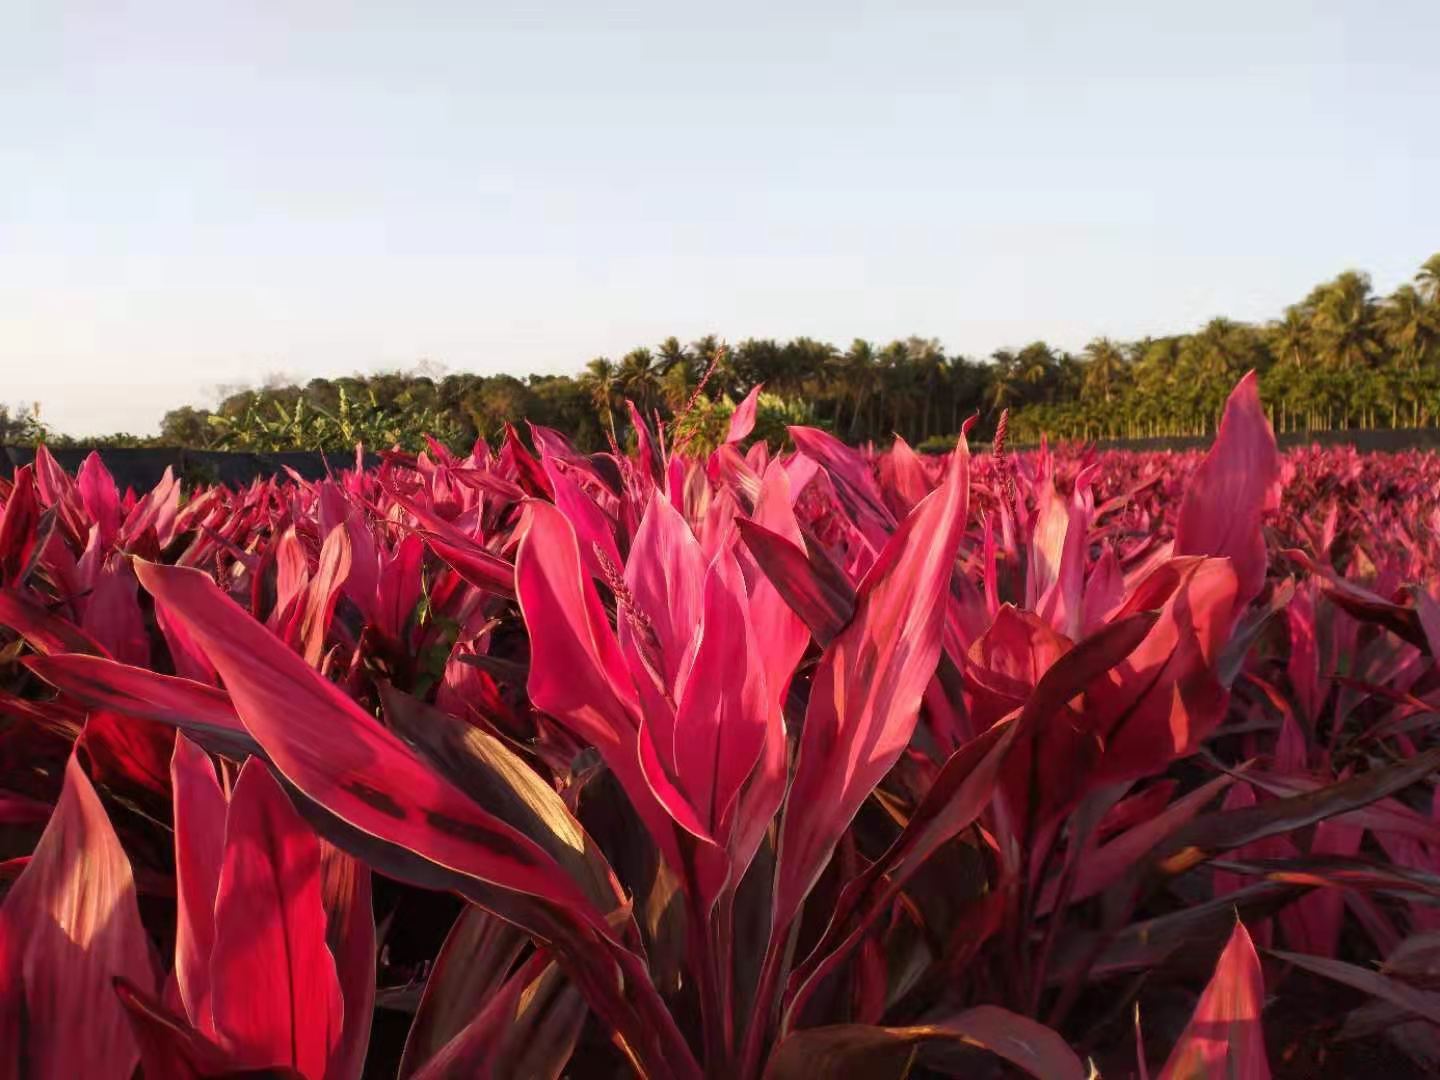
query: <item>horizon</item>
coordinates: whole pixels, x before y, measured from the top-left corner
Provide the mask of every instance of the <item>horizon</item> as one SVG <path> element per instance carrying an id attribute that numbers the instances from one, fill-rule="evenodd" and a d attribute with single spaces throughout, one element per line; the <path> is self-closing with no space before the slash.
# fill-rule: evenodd
<path id="1" fill-rule="evenodd" d="M 0 205 L 0 402 L 40 402 L 44 420 L 63 434 L 153 433 L 169 408 L 214 405 L 218 387 L 402 369 L 427 359 L 454 373 L 563 374 L 666 336 L 886 341 L 918 334 L 976 359 L 1039 339 L 1073 352 L 1098 335 L 1124 340 L 1197 328 L 1215 316 L 1262 323 L 1345 269 L 1366 271 L 1380 294 L 1407 280 L 1440 245 L 1440 150 L 1416 137 L 1440 85 L 1432 53 L 1440 11 L 1414 2 L 1376 13 L 1325 4 L 1216 5 L 1199 14 L 1116 3 L 1097 13 L 1050 4 L 936 13 L 918 5 L 736 5 L 693 13 L 646 1 L 618 17 L 566 2 L 546 14 L 445 4 L 365 12 L 199 11 L 156 3 L 122 17 L 80 2 L 25 6 L 0 47 L 0 167 L 14 191 Z"/>

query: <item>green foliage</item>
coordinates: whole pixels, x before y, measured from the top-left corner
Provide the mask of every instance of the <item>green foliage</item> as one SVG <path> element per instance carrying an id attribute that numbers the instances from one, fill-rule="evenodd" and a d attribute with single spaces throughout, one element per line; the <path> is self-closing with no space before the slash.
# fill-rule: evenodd
<path id="1" fill-rule="evenodd" d="M 737 402 L 727 396 L 716 401 L 702 395 L 689 410 L 677 416 L 669 427 L 669 435 L 674 446 L 682 446 L 690 453 L 707 454 L 725 441 Z M 773 446 L 783 446 L 789 425 L 816 425 L 815 409 L 799 398 L 789 398 L 763 391 L 758 398 L 755 427 L 747 440 L 764 439 Z"/>
<path id="2" fill-rule="evenodd" d="M 377 387 L 365 387 L 357 399 L 342 382 L 337 388 L 331 408 L 318 403 L 308 390 L 292 396 L 282 392 L 263 392 L 245 397 L 238 407 L 204 417 L 212 431 L 204 445 L 214 449 L 268 452 L 291 450 L 343 450 L 360 443 L 373 447 L 398 447 L 409 450 L 422 449 L 426 433 L 444 442 L 459 443 L 465 438 L 465 429 L 453 417 L 430 402 L 418 401 L 407 387 L 389 404 L 382 403 Z"/>
<path id="3" fill-rule="evenodd" d="M 48 432 L 45 426 L 40 422 L 38 408 L 34 406 L 23 406 L 13 407 L 0 403 L 0 445 L 33 445 L 46 440 Z"/>
<path id="4" fill-rule="evenodd" d="M 13 407 L 0 403 L 0 446 L 36 446 L 43 443 L 54 449 L 95 446 L 122 448 L 131 448 L 157 445 L 159 441 L 153 438 L 122 433 L 82 438 L 72 437 L 55 431 L 41 419 L 38 403 Z"/>
<path id="5" fill-rule="evenodd" d="M 597 357 L 576 377 L 408 373 L 394 372 L 248 390 L 229 395 L 214 411 L 187 407 L 166 414 L 158 440 L 115 436 L 109 445 L 162 445 L 245 450 L 345 450 L 360 441 L 371 447 L 419 448 L 426 433 L 459 450 L 526 420 L 557 429 L 589 451 L 630 440 L 627 397 L 650 419 L 657 414 L 700 449 L 722 440 L 732 407 L 758 382 L 765 386 L 755 435 L 780 446 L 785 422 L 819 425 L 852 442 L 885 442 L 898 433 L 914 446 L 950 446 L 966 416 L 981 414 L 972 438 L 989 439 L 1001 409 L 1010 408 L 1013 439 L 1025 444 L 1047 431 L 1052 438 L 1094 440 L 1203 435 L 1213 432 L 1229 389 L 1246 370 L 1257 369 L 1277 432 L 1430 426 L 1440 418 L 1440 259 L 1438 254 L 1388 297 L 1376 297 L 1366 275 L 1350 270 L 1321 285 L 1266 326 L 1216 318 L 1192 333 L 1122 342 L 1099 337 L 1075 355 L 1041 341 L 996 351 L 987 361 L 946 353 L 936 340 L 915 337 L 881 346 L 856 338 L 846 349 L 812 339 L 747 339 L 724 351 L 713 336 L 685 345 L 674 337 L 613 359 Z M 63 442 L 31 413 L 0 411 L 0 435 L 6 443 Z M 702 394 L 688 414 L 685 405 L 713 365 Z"/>

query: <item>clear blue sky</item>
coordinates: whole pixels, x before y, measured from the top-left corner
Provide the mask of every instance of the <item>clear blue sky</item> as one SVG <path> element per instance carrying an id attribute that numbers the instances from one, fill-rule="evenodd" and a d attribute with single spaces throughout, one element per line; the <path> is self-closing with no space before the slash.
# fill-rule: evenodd
<path id="1" fill-rule="evenodd" d="M 857 3 L 851 2 L 399 3 L 0 0 L 0 401 L 41 400 L 48 421 L 74 433 L 154 429 L 169 406 L 213 402 L 217 385 L 407 366 L 424 357 L 470 372 L 577 371 L 587 359 L 673 334 L 884 339 L 918 333 L 976 355 L 1041 336 L 1073 349 L 1098 333 L 1125 337 L 1190 327 L 1216 314 L 1264 319 L 1344 267 L 1364 268 L 1387 291 L 1440 246 L 1440 3 L 1398 3 Z"/>

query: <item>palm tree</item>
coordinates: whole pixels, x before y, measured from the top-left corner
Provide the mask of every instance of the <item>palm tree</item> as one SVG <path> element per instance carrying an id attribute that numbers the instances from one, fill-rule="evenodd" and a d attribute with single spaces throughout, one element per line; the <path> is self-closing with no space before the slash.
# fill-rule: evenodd
<path id="1" fill-rule="evenodd" d="M 1178 340 L 1174 338 L 1146 339 L 1132 344 L 1130 368 L 1135 388 L 1137 432 L 1151 436 L 1174 434 L 1178 412 L 1174 398 L 1175 373 L 1178 363 Z"/>
<path id="2" fill-rule="evenodd" d="M 1416 281 L 1422 295 L 1430 305 L 1440 305 L 1440 252 L 1426 260 L 1416 275 Z"/>
<path id="3" fill-rule="evenodd" d="M 1390 372 L 1394 377 L 1388 379 L 1392 425 L 1398 422 L 1399 401 L 1402 396 L 1409 400 L 1412 424 L 1419 421 L 1420 398 L 1416 391 L 1419 372 L 1435 354 L 1440 338 L 1440 324 L 1433 306 L 1427 303 L 1416 287 L 1406 284 L 1399 287 L 1379 308 L 1376 320 L 1382 341 L 1391 356 Z"/>
<path id="4" fill-rule="evenodd" d="M 1091 341 L 1084 349 L 1085 365 L 1083 380 L 1083 391 L 1086 396 L 1098 397 L 1108 406 L 1125 373 L 1126 362 L 1124 354 L 1118 345 L 1106 336 Z"/>
<path id="5" fill-rule="evenodd" d="M 781 346 L 772 339 L 757 339 L 749 338 L 740 342 L 731 355 L 738 385 L 736 389 L 747 389 L 758 383 L 764 383 L 772 390 L 780 390 L 784 366 Z"/>
<path id="6" fill-rule="evenodd" d="M 1283 318 L 1272 323 L 1269 328 L 1269 341 L 1272 354 L 1279 362 L 1300 367 L 1304 366 L 1311 347 L 1310 313 L 1298 304 L 1287 307 Z"/>
<path id="7" fill-rule="evenodd" d="M 954 434 L 959 432 L 962 416 L 978 411 L 983 403 L 987 387 L 988 367 L 965 356 L 957 354 L 949 357 L 948 362 L 947 382 L 949 391 L 950 418 L 947 433 Z"/>
<path id="8" fill-rule="evenodd" d="M 945 355 L 938 340 L 912 336 L 906 341 L 907 363 L 911 376 L 910 380 L 921 399 L 921 414 L 918 432 L 912 431 L 922 440 L 930 435 L 932 410 L 938 404 L 944 376 Z"/>
<path id="9" fill-rule="evenodd" d="M 1430 356 L 1440 332 L 1433 313 L 1418 289 L 1410 284 L 1400 286 L 1379 308 L 1376 321 L 1384 344 L 1404 367 L 1415 370 Z"/>
<path id="10" fill-rule="evenodd" d="M 992 370 L 990 404 L 997 413 L 1002 410 L 1017 405 L 1021 397 L 1022 384 L 1016 352 L 1008 349 L 1000 349 L 992 353 Z"/>
<path id="11" fill-rule="evenodd" d="M 660 399 L 662 389 L 659 370 L 656 365 L 654 356 L 648 348 L 640 347 L 629 352 L 622 358 L 617 373 L 617 381 L 625 396 L 635 403 L 642 415 L 648 416 Z"/>
<path id="12" fill-rule="evenodd" d="M 781 349 L 781 372 L 773 388 L 778 392 L 789 395 L 804 393 L 808 387 L 819 389 L 813 385 L 817 380 L 823 381 L 824 374 L 831 365 L 836 355 L 836 348 L 828 343 L 802 336 L 794 339 Z"/>
<path id="13" fill-rule="evenodd" d="M 1037 397 L 1049 381 L 1056 367 L 1056 359 L 1050 347 L 1042 341 L 1036 341 L 1024 347 L 1016 357 L 1020 378 L 1023 383 L 1033 388 L 1032 393 Z"/>
<path id="14" fill-rule="evenodd" d="M 604 417 L 607 430 L 614 431 L 614 403 L 619 386 L 616 365 L 606 357 L 598 357 L 588 362 L 585 373 L 581 377 L 582 382 L 589 393 L 594 406 Z"/>
<path id="15" fill-rule="evenodd" d="M 672 335 L 668 337 L 657 347 L 655 357 L 656 364 L 662 374 L 667 374 L 678 367 L 684 370 L 687 378 L 689 378 L 692 356 L 680 342 L 678 338 Z"/>
<path id="16" fill-rule="evenodd" d="M 876 354 L 873 345 L 857 337 L 847 350 L 833 359 L 831 366 L 835 374 L 836 392 L 839 402 L 836 415 L 837 429 L 841 427 L 841 408 L 847 400 L 851 405 L 852 411 L 848 431 L 852 440 L 858 433 L 865 405 L 877 388 Z"/>
<path id="17" fill-rule="evenodd" d="M 1324 289 L 1315 310 L 1314 326 L 1321 358 L 1331 367 L 1346 370 L 1366 367 L 1379 350 L 1374 337 L 1373 307 L 1368 276 L 1355 271 L 1345 271 Z"/>

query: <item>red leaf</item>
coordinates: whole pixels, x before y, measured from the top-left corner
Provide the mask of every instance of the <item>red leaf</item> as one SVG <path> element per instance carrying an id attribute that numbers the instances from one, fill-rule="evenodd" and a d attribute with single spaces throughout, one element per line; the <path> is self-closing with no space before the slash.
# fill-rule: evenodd
<path id="1" fill-rule="evenodd" d="M 227 1075 L 231 1062 L 226 1053 L 185 1018 L 172 1011 L 151 996 L 143 993 L 122 977 L 115 980 L 115 994 L 126 1012 L 138 1046 L 144 1080 L 196 1080 Z"/>
<path id="2" fill-rule="evenodd" d="M 149 639 L 137 598 L 137 584 L 128 562 L 117 558 L 97 574 L 91 594 L 85 604 L 81 629 L 102 646 L 106 654 L 124 663 L 146 665 L 150 659 Z"/>
<path id="3" fill-rule="evenodd" d="M 1159 1080 L 1205 1080 L 1219 1075 L 1255 1080 L 1266 1080 L 1270 1077 L 1260 1017 L 1264 1001 L 1264 982 L 1258 957 L 1244 925 L 1238 922 L 1213 974 L 1188 1024 L 1159 1075 Z"/>
<path id="4" fill-rule="evenodd" d="M 406 1080 L 436 1055 L 500 991 L 529 942 L 522 931 L 478 907 L 468 905 L 460 911 L 427 978 L 415 1018 L 410 1027 L 398 1073 L 400 1080 Z"/>
<path id="5" fill-rule="evenodd" d="M 309 798 L 352 827 L 479 881 L 543 898 L 572 909 L 601 927 L 604 920 L 538 846 L 503 822 L 486 813 L 422 763 L 404 743 L 245 613 L 204 574 L 188 569 L 136 563 L 141 583 L 184 622 L 219 672 L 244 723 L 279 772 Z"/>
<path id="6" fill-rule="evenodd" d="M 537 953 L 507 980 L 467 1025 L 415 1074 L 415 1080 L 448 1080 L 461 1077 L 488 1078 L 529 1077 L 558 1079 L 569 1062 L 587 1013 L 583 1000 L 544 953 Z"/>
<path id="7" fill-rule="evenodd" d="M 311 582 L 299 626 L 299 633 L 305 659 L 312 667 L 318 665 L 324 653 L 326 633 L 342 586 L 350 571 L 351 551 L 348 534 L 343 525 L 337 525 L 330 532 L 323 543 L 315 576 Z"/>
<path id="8" fill-rule="evenodd" d="M 1433 1024 L 1440 1025 L 1440 993 L 1416 988 L 1389 976 L 1352 964 L 1327 958 L 1268 949 L 1269 954 L 1281 960 L 1331 980 L 1338 982 L 1379 998 Z"/>
<path id="9" fill-rule="evenodd" d="M 1278 503 L 1280 460 L 1274 436 L 1259 398 L 1257 376 L 1251 371 L 1240 381 L 1228 399 L 1214 445 L 1188 483 L 1178 516 L 1174 551 L 1178 555 L 1209 555 L 1230 557 L 1238 582 L 1235 609 L 1236 618 L 1263 587 L 1268 559 L 1260 521 L 1264 512 Z"/>
<path id="10" fill-rule="evenodd" d="M 332 1058 L 327 1077 L 331 1080 L 359 1080 L 363 1071 L 370 1038 L 376 992 L 377 946 L 372 897 L 372 877 L 370 869 L 357 859 L 322 840 L 322 897 L 327 919 L 327 943 L 334 958 L 344 1003 L 344 1021 L 340 1044 Z"/>
<path id="11" fill-rule="evenodd" d="M 1084 717 L 1088 730 L 1103 740 L 1104 754 L 1096 774 L 1085 779 L 1090 786 L 1148 775 L 1161 769 L 1173 759 L 1193 753 L 1223 719 L 1228 699 L 1215 671 L 1236 612 L 1236 580 L 1232 565 L 1221 559 L 1178 558 L 1162 564 L 1140 583 L 1111 623 L 1136 612 L 1160 608 L 1160 617 L 1146 638 L 1123 664 L 1087 689 Z"/>
<path id="12" fill-rule="evenodd" d="M 759 634 L 762 657 L 766 666 L 766 683 L 773 698 L 783 706 L 796 667 L 807 649 L 811 636 L 804 621 L 787 603 L 768 576 L 750 565 L 746 548 L 735 544 L 735 551 L 750 584 L 750 610 L 755 631 Z M 753 516 L 755 524 L 770 530 L 775 539 L 804 547 L 804 540 L 793 510 L 790 484 L 784 467 L 772 463 L 763 474 Z M 853 614 L 854 593 L 849 581 L 837 570 L 845 599 L 843 615 L 836 623 L 836 633 Z"/>
<path id="13" fill-rule="evenodd" d="M 76 654 L 29 657 L 24 662 L 36 675 L 87 706 L 183 728 L 204 743 L 242 757 L 254 748 L 254 741 L 240 721 L 228 695 L 220 689 L 187 679 L 166 676 L 99 657 Z"/>
<path id="14" fill-rule="evenodd" d="M 0 584 L 7 585 L 15 583 L 22 570 L 28 565 L 36 543 L 41 510 L 37 496 L 33 465 L 26 465 L 14 473 L 13 485 L 0 515 Z"/>
<path id="15" fill-rule="evenodd" d="M 144 788 L 163 797 L 168 794 L 168 765 L 175 733 L 172 729 L 148 720 L 125 716 L 102 710 L 94 710 L 87 715 L 82 741 L 90 756 L 96 781 L 106 786 Z"/>
<path id="16" fill-rule="evenodd" d="M 671 866 L 682 866 L 671 819 L 651 788 L 661 777 L 647 778 L 640 765 L 638 737 L 639 707 L 627 666 L 591 581 L 584 573 L 573 529 L 560 512 L 548 504 L 536 502 L 530 505 L 530 525 L 517 551 L 516 582 L 521 610 L 532 641 L 528 692 L 534 706 L 565 723 L 578 738 L 596 747 L 617 778 Z"/>
<path id="17" fill-rule="evenodd" d="M 1083 900 L 1105 889 L 1174 831 L 1191 821 L 1205 805 L 1232 782 L 1232 777 L 1222 774 L 1101 846 L 1090 850 L 1079 860 L 1070 895 L 1071 903 Z M 1059 882 L 1052 878 L 1046 884 L 1038 909 L 1039 914 L 1046 914 L 1053 910 Z"/>
<path id="18" fill-rule="evenodd" d="M 86 633 L 64 618 L 51 612 L 26 595 L 10 589 L 0 589 L 0 625 L 18 632 L 34 650 L 42 654 L 68 653 L 105 654 L 105 649 Z"/>
<path id="19" fill-rule="evenodd" d="M 820 644 L 826 647 L 853 618 L 856 600 L 854 590 L 842 569 L 835 566 L 817 547 L 807 547 L 803 540 L 788 539 L 749 519 L 737 518 L 736 523 L 747 548 L 771 584 L 790 608 L 801 618 Z"/>
<path id="20" fill-rule="evenodd" d="M 1044 1080 L 1082 1080 L 1088 1074 L 1082 1061 L 1055 1031 L 1031 1019 L 993 1005 L 982 1005 L 910 1027 L 874 1027 L 857 1024 L 837 1025 L 797 1031 L 786 1038 L 772 1054 L 764 1074 L 766 1080 L 847 1080 L 852 1077 L 899 1079 L 908 1073 L 917 1047 L 929 1043 L 953 1043 L 985 1050 Z"/>
<path id="21" fill-rule="evenodd" d="M 744 440 L 754 430 L 758 400 L 763 384 L 757 384 L 750 391 L 742 402 L 737 406 L 732 414 L 725 442 L 736 443 Z"/>
<path id="22" fill-rule="evenodd" d="M 321 1080 L 342 1033 L 343 1005 L 334 959 L 325 943 L 326 923 L 321 897 L 319 843 L 261 761 L 252 758 L 242 769 L 228 811 L 223 859 L 214 906 L 214 946 L 211 958 L 211 1003 L 218 1042 L 240 1063 L 252 1067 L 291 1065 L 310 1080 Z"/>
<path id="23" fill-rule="evenodd" d="M 671 761 L 675 779 L 711 837 L 723 842 L 723 822 L 728 819 L 740 789 L 759 759 L 773 711 L 738 564 L 727 550 L 721 552 L 704 577 L 703 614 L 699 624 L 698 645 L 689 666 L 680 673 Z"/>
<path id="24" fill-rule="evenodd" d="M 944 484 L 917 506 L 891 538 L 862 583 L 855 618 L 828 646 L 814 677 L 795 772 L 782 824 L 775 892 L 774 934 L 783 934 L 822 871 L 840 837 L 866 797 L 899 757 L 913 733 L 922 696 L 938 665 L 945 600 L 967 517 L 969 480 L 968 453 L 962 439 Z"/>
<path id="25" fill-rule="evenodd" d="M 855 526 L 873 549 L 877 551 L 884 547 L 895 524 L 895 519 L 885 502 L 868 464 L 858 451 L 820 429 L 795 425 L 787 429 L 799 452 L 824 467 L 839 497 Z"/>
<path id="26" fill-rule="evenodd" d="M 143 989 L 152 989 L 156 980 L 145 931 L 140 921 L 131 868 L 98 797 L 74 754 L 66 767 L 64 787 L 54 812 L 29 863 L 6 895 L 0 918 L 0 1056 L 26 1062 L 25 1080 L 129 1079 L 139 1058 L 137 1046 L 111 982 L 122 976 Z"/>
<path id="27" fill-rule="evenodd" d="M 86 458 L 77 472 L 76 485 L 83 506 L 98 528 L 101 549 L 109 549 L 121 523 L 122 513 L 118 493 L 113 478 L 104 465 L 98 453 L 92 451 Z"/>
<path id="28" fill-rule="evenodd" d="M 199 1030 L 213 1035 L 215 1030 L 211 1005 L 210 961 L 215 939 L 215 905 L 224 853 L 228 805 L 209 757 L 184 735 L 177 735 L 171 765 L 173 797 L 177 907 L 174 973 L 179 997 L 192 1024 Z"/>

